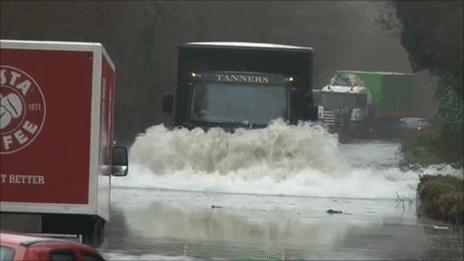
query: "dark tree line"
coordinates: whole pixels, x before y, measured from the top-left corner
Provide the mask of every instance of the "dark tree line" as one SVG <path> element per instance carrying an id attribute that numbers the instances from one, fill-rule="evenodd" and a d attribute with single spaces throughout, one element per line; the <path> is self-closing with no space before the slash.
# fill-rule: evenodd
<path id="1" fill-rule="evenodd" d="M 462 161 L 463 157 L 464 113 L 463 88 L 463 1 L 396 1 L 395 5 L 397 12 L 397 16 L 402 25 L 401 42 L 408 52 L 414 70 L 429 70 L 437 77 L 437 82 L 434 87 L 435 95 L 435 102 L 438 108 L 436 131 L 429 133 L 424 141 L 418 142 L 419 146 L 428 146 L 430 150 L 436 151 L 444 160 L 453 161 Z"/>
<path id="2" fill-rule="evenodd" d="M 429 69 L 437 75 L 448 74 L 458 82 L 453 87 L 458 97 L 462 98 L 463 94 L 462 80 L 463 68 L 463 1 L 396 1 L 397 15 L 403 26 L 401 37 L 401 42 L 410 55 L 413 69 L 418 70 Z"/>

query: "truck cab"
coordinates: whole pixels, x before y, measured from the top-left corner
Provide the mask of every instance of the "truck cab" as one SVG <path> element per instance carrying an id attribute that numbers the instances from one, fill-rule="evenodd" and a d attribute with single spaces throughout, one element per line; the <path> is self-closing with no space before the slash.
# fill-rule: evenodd
<path id="1" fill-rule="evenodd" d="M 206 128 L 211 127 L 220 127 L 227 130 L 231 130 L 239 127 L 248 128 L 265 127 L 271 120 L 279 118 L 290 122 L 292 109 L 290 105 L 292 82 L 292 78 L 288 76 L 279 74 L 267 74 L 251 72 L 227 72 L 212 72 L 198 73 L 192 72 L 192 78 L 189 83 L 190 93 L 187 106 L 189 107 L 187 118 L 182 124 L 186 127 L 192 127 L 197 126 Z"/>
<path id="2" fill-rule="evenodd" d="M 332 78 L 329 84 L 323 87 L 320 91 L 316 91 L 318 110 L 318 118 L 333 132 L 338 132 L 342 131 L 349 132 L 354 130 L 358 131 L 366 127 L 371 103 L 371 95 L 361 79 L 354 74 L 344 73 L 336 73 Z"/>
<path id="3" fill-rule="evenodd" d="M 213 127 L 219 127 L 227 131 L 232 131 L 237 128 L 245 128 L 249 129 L 266 127 L 271 121 L 279 118 L 289 123 L 295 124 L 299 121 L 314 120 L 317 116 L 312 97 L 312 49 L 305 47 L 265 44 L 210 42 L 203 43 L 188 43 L 179 47 L 178 66 L 178 79 L 176 91 L 174 119 L 175 125 L 191 129 L 197 127 L 205 129 Z M 163 109 L 166 113 L 172 113 L 174 105 L 172 94 L 168 94 L 164 96 Z"/>

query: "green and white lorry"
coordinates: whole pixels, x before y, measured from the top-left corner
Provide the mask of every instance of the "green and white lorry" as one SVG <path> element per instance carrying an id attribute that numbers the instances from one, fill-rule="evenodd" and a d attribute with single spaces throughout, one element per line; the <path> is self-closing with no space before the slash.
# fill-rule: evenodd
<path id="1" fill-rule="evenodd" d="M 416 99 L 419 89 L 417 78 L 415 74 L 409 73 L 385 72 L 353 71 L 336 71 L 331 79 L 330 83 L 319 90 L 314 91 L 318 108 L 318 119 L 332 131 L 344 136 L 376 136 L 385 125 L 401 118 L 415 116 L 417 113 Z"/>

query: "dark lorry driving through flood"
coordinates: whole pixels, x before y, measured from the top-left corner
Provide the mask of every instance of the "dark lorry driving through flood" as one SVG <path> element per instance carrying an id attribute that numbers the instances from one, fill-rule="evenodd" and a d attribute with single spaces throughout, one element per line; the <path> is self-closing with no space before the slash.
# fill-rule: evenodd
<path id="1" fill-rule="evenodd" d="M 315 120 L 317 115 L 312 96 L 312 68 L 313 52 L 312 48 L 295 46 L 270 44 L 216 42 L 195 42 L 181 45 L 178 49 L 178 84 L 176 90 L 175 103 L 172 94 L 166 94 L 163 98 L 163 111 L 170 114 L 175 106 L 174 119 L 175 125 L 190 128 L 201 127 L 206 129 L 212 127 L 220 127 L 226 130 L 232 130 L 236 128 L 258 128 L 267 126 L 270 121 L 280 118 L 289 123 L 295 124 L 299 121 Z"/>

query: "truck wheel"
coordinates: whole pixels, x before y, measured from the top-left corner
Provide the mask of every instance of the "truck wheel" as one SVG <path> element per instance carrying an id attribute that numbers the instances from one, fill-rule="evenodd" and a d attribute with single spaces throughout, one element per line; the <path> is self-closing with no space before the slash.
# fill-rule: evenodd
<path id="1" fill-rule="evenodd" d="M 102 219 L 98 217 L 94 218 L 92 218 L 89 222 L 87 228 L 83 234 L 83 243 L 84 243 L 93 247 L 99 247 L 103 243 L 104 237 L 104 229 L 105 221 Z"/>

